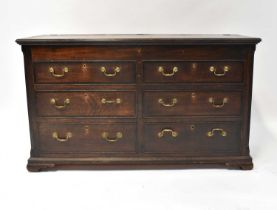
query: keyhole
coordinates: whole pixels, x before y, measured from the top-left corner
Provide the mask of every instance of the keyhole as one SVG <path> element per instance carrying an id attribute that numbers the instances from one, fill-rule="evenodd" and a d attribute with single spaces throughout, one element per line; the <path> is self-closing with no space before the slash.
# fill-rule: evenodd
<path id="1" fill-rule="evenodd" d="M 87 65 L 85 64 L 82 65 L 82 70 L 85 71 L 87 71 Z"/>
<path id="2" fill-rule="evenodd" d="M 195 125 L 191 125 L 190 128 L 191 131 L 194 131 L 195 129 Z"/>
<path id="3" fill-rule="evenodd" d="M 191 93 L 191 97 L 192 103 L 195 103 L 196 101 L 196 93 L 192 92 L 194 93 Z"/>
<path id="4" fill-rule="evenodd" d="M 90 134 L 89 133 L 89 126 L 84 126 L 85 134 L 86 135 Z"/>

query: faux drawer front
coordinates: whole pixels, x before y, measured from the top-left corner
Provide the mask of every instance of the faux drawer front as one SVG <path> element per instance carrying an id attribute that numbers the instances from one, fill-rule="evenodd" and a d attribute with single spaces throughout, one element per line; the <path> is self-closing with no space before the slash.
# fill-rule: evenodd
<path id="1" fill-rule="evenodd" d="M 196 92 L 166 91 L 145 91 L 144 94 L 144 106 L 143 112 L 145 117 L 158 116 L 172 116 L 207 115 L 240 115 L 241 109 L 241 92 Z"/>
<path id="2" fill-rule="evenodd" d="M 152 123 L 148 123 L 144 125 L 144 152 L 155 153 L 183 153 L 190 156 L 206 156 L 229 155 L 238 155 L 240 151 L 240 124 L 233 122 L 201 123 L 197 122 L 195 123 L 160 123 L 156 124 Z"/>
<path id="3" fill-rule="evenodd" d="M 153 82 L 157 83 L 170 82 L 174 83 L 183 82 L 242 82 L 243 62 L 237 61 L 192 61 L 186 62 L 176 61 L 160 62 L 153 61 L 149 62 L 144 62 L 143 69 L 144 67 L 144 82 Z"/>
<path id="4" fill-rule="evenodd" d="M 127 91 L 118 91 L 114 92 L 110 91 L 72 92 L 68 91 L 69 92 L 43 92 L 37 93 L 37 110 L 39 116 L 111 116 L 119 117 L 117 116 L 128 117 L 135 117 L 136 113 L 136 96 L 135 92 Z"/>
<path id="5" fill-rule="evenodd" d="M 39 151 L 46 153 L 80 153 L 103 152 L 135 152 L 136 130 L 136 125 L 133 123 L 123 124 L 125 123 L 99 124 L 92 124 L 84 125 L 76 123 L 77 124 L 64 124 L 60 123 L 55 124 L 41 123 L 39 126 Z"/>
<path id="6" fill-rule="evenodd" d="M 134 83 L 136 79 L 135 62 L 122 62 L 124 61 L 116 62 L 108 62 L 103 62 L 39 62 L 34 64 L 36 82 L 39 83 Z"/>

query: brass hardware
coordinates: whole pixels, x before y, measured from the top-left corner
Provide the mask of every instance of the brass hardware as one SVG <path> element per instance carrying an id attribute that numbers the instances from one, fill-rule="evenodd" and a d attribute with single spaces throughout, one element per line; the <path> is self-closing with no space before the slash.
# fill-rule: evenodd
<path id="1" fill-rule="evenodd" d="M 65 73 L 69 72 L 69 71 L 68 67 L 64 67 L 62 70 L 62 74 L 56 74 L 54 68 L 53 67 L 49 67 L 49 72 L 51 73 L 53 77 L 60 78 L 65 76 Z"/>
<path id="2" fill-rule="evenodd" d="M 105 76 L 109 77 L 113 77 L 117 75 L 117 72 L 118 74 L 121 70 L 120 67 L 116 67 L 113 69 L 113 73 L 107 73 L 107 71 L 105 67 L 103 65 L 101 68 L 100 66 L 100 71 L 104 73 Z"/>
<path id="3" fill-rule="evenodd" d="M 175 131 L 171 129 L 167 128 L 165 129 L 161 130 L 163 131 L 158 132 L 158 134 L 157 134 L 159 138 L 162 138 L 164 135 L 164 133 L 171 133 L 171 136 L 174 138 L 178 136 L 178 132 Z"/>
<path id="4" fill-rule="evenodd" d="M 158 68 L 158 72 L 162 73 L 162 75 L 168 77 L 173 76 L 177 71 L 178 73 L 178 67 L 174 66 L 172 70 L 172 73 L 165 73 L 165 70 L 163 66 L 159 66 Z"/>
<path id="5" fill-rule="evenodd" d="M 171 107 L 176 106 L 174 105 L 178 102 L 177 98 L 173 98 L 171 101 L 171 103 L 165 103 L 163 99 L 161 98 L 158 99 L 158 103 L 159 103 L 164 106 L 167 107 Z"/>
<path id="6" fill-rule="evenodd" d="M 217 71 L 216 67 L 212 66 L 210 66 L 209 70 L 211 71 L 209 72 L 213 72 L 215 76 L 220 77 L 225 76 L 226 72 L 228 72 L 229 71 L 229 67 L 228 66 L 224 66 L 223 69 L 223 73 L 217 73 Z"/>
<path id="7" fill-rule="evenodd" d="M 89 126 L 85 125 L 87 126 L 84 126 L 85 135 L 88 135 L 89 133 Z"/>
<path id="8" fill-rule="evenodd" d="M 109 133 L 107 132 L 103 132 L 101 136 L 102 136 L 102 138 L 108 142 L 111 142 L 112 143 L 117 141 L 122 138 L 123 138 L 123 136 L 122 132 L 116 132 L 116 136 L 113 138 L 108 137 L 109 135 Z"/>
<path id="9" fill-rule="evenodd" d="M 191 125 L 190 128 L 191 131 L 194 131 L 195 129 L 195 125 Z"/>
<path id="10" fill-rule="evenodd" d="M 82 66 L 82 71 L 87 71 L 87 66 L 88 65 L 84 64 Z"/>
<path id="11" fill-rule="evenodd" d="M 214 136 L 215 131 L 221 132 L 220 133 L 220 135 L 224 137 L 227 136 L 227 132 L 220 128 L 213 128 L 211 131 L 207 132 L 207 136 L 210 137 Z"/>
<path id="12" fill-rule="evenodd" d="M 228 98 L 226 97 L 224 97 L 221 104 L 217 104 L 215 103 L 215 99 L 212 97 L 209 98 L 209 103 L 211 103 L 213 107 L 218 108 L 222 108 L 227 102 L 228 104 Z"/>
<path id="13" fill-rule="evenodd" d="M 123 101 L 119 98 L 114 99 L 116 100 L 108 100 L 104 98 L 102 98 L 101 101 L 102 104 L 113 104 L 111 103 L 121 104 L 122 102 Z"/>
<path id="14" fill-rule="evenodd" d="M 50 104 L 54 105 L 56 107 L 54 108 L 60 109 L 64 109 L 66 106 L 70 104 L 70 99 L 68 98 L 65 99 L 63 103 L 63 105 L 57 105 L 57 100 L 55 98 L 51 98 L 50 100 Z"/>
<path id="15" fill-rule="evenodd" d="M 58 141 L 61 142 L 65 142 L 69 140 L 72 136 L 72 133 L 71 132 L 67 132 L 65 136 L 65 138 L 63 138 L 59 137 L 59 136 L 57 132 L 53 132 L 52 134 L 52 138 L 53 138 Z"/>
<path id="16" fill-rule="evenodd" d="M 191 94 L 191 101 L 194 105 L 197 101 L 196 93 L 194 92 L 192 93 Z"/>

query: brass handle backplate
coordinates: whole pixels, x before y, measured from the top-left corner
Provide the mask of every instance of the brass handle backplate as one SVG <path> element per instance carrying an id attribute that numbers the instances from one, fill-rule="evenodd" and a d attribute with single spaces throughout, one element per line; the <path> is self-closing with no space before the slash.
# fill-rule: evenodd
<path id="1" fill-rule="evenodd" d="M 101 135 L 104 140 L 111 143 L 115 142 L 122 138 L 123 138 L 123 136 L 122 132 L 116 132 L 116 136 L 112 138 L 110 136 L 109 138 L 109 133 L 107 132 L 103 132 L 102 135 Z"/>
<path id="2" fill-rule="evenodd" d="M 171 129 L 167 128 L 165 129 L 164 129 L 159 132 L 157 133 L 159 134 L 157 134 L 159 138 L 162 138 L 163 137 L 165 133 L 171 133 L 171 136 L 174 138 L 178 136 L 178 132 L 175 131 Z"/>
<path id="3" fill-rule="evenodd" d="M 212 97 L 209 98 L 209 103 L 211 103 L 213 107 L 217 108 L 221 108 L 224 107 L 225 104 L 228 103 L 228 98 L 226 97 L 224 97 L 221 104 L 217 104 L 215 103 L 215 99 Z"/>
<path id="4" fill-rule="evenodd" d="M 168 77 L 174 76 L 175 73 L 178 72 L 178 67 L 174 66 L 171 73 L 165 73 L 165 70 L 163 66 L 159 66 L 158 68 L 158 72 L 162 73 L 163 76 Z"/>
<path id="5" fill-rule="evenodd" d="M 211 71 L 209 72 L 213 72 L 214 75 L 218 77 L 220 77 L 225 76 L 228 71 L 229 71 L 229 67 L 228 66 L 224 66 L 223 69 L 223 73 L 219 73 L 217 72 L 217 68 L 214 66 L 210 66 L 209 70 Z"/>
<path id="6" fill-rule="evenodd" d="M 55 108 L 59 109 L 63 109 L 68 105 L 70 104 L 70 99 L 68 98 L 65 99 L 63 103 L 63 105 L 58 105 L 57 103 L 57 99 L 53 98 L 50 99 L 50 104 L 54 105 L 55 107 Z"/>
<path id="7" fill-rule="evenodd" d="M 178 101 L 177 98 L 173 98 L 171 101 L 171 103 L 165 103 L 163 99 L 161 98 L 159 98 L 158 101 L 158 103 L 166 107 L 172 107 L 176 105 Z"/>
<path id="8" fill-rule="evenodd" d="M 64 77 L 65 75 L 65 73 L 69 72 L 69 71 L 68 67 L 64 67 L 62 70 L 62 73 L 60 74 L 55 73 L 55 71 L 53 67 L 49 67 L 49 71 L 53 77 L 60 78 Z"/>
<path id="9" fill-rule="evenodd" d="M 222 137 L 226 137 L 227 135 L 227 133 L 224 129 L 220 128 L 213 128 L 211 131 L 207 132 L 207 136 L 210 137 L 214 136 L 215 134 L 215 132 L 219 132 Z"/>
<path id="10" fill-rule="evenodd" d="M 117 72 L 118 74 L 121 70 L 119 66 L 118 68 L 118 66 L 114 68 L 112 73 L 107 73 L 107 71 L 106 67 L 102 66 L 101 68 L 100 66 L 100 70 L 105 76 L 109 77 L 113 77 L 117 75 Z"/>
<path id="11" fill-rule="evenodd" d="M 64 138 L 59 137 L 59 136 L 58 132 L 53 132 L 52 134 L 52 138 L 53 138 L 58 141 L 61 142 L 65 142 L 69 140 L 72 136 L 72 133 L 71 132 L 67 132 Z"/>
<path id="12" fill-rule="evenodd" d="M 116 100 L 108 100 L 104 98 L 102 98 L 101 101 L 102 104 L 110 104 L 114 103 L 117 104 L 121 104 L 122 102 L 123 101 L 119 98 L 114 99 Z"/>

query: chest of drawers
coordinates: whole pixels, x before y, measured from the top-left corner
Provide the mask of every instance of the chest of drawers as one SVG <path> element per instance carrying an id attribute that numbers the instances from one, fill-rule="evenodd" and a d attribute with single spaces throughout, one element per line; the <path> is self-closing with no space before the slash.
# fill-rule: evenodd
<path id="1" fill-rule="evenodd" d="M 38 171 L 62 169 L 132 169 L 167 168 L 218 167 L 252 169 L 253 165 L 249 152 L 249 137 L 254 48 L 261 39 L 236 35 L 53 35 L 51 36 L 38 36 L 16 40 L 22 47 L 24 57 L 31 142 L 31 154 L 27 167 L 29 171 Z"/>

